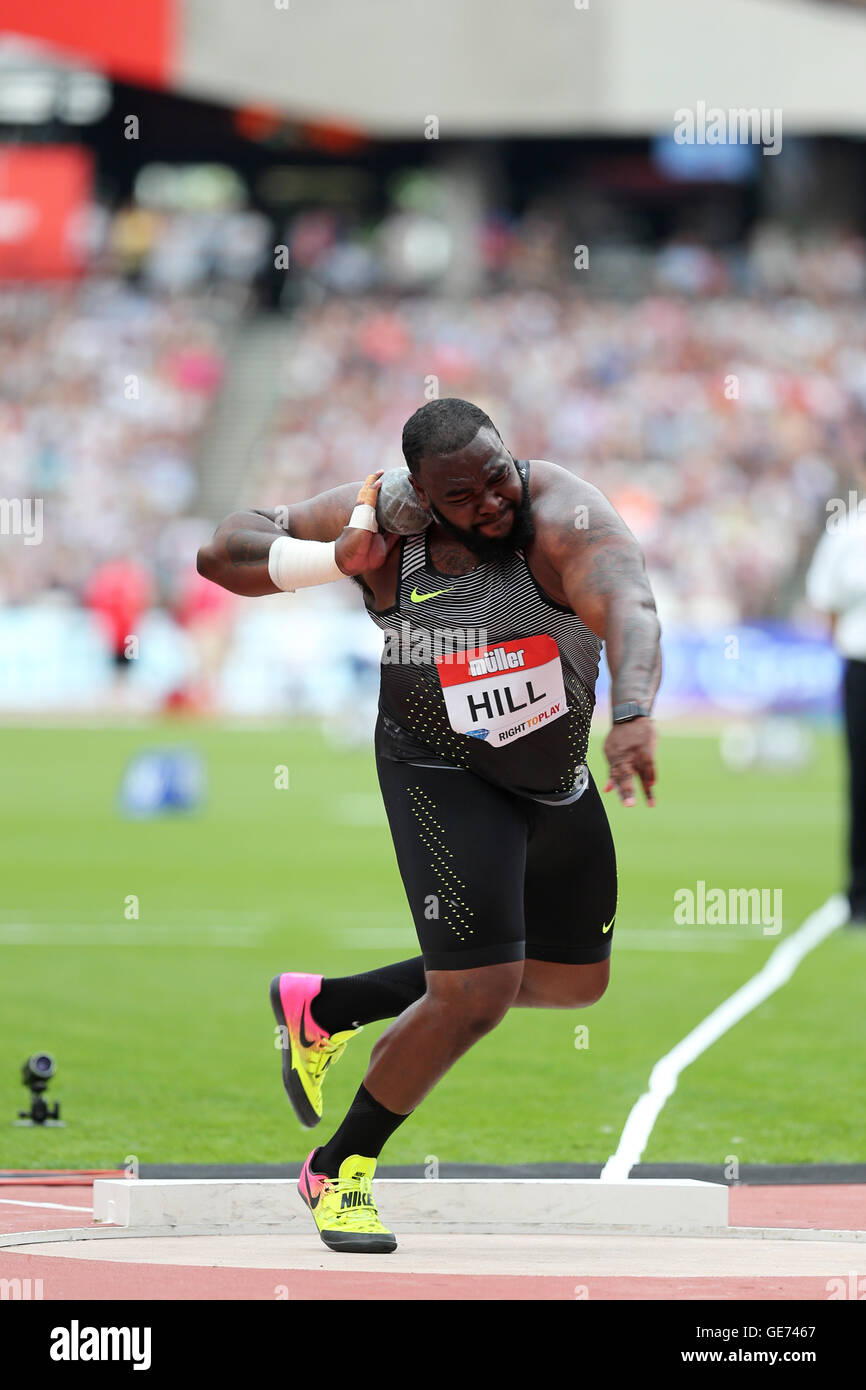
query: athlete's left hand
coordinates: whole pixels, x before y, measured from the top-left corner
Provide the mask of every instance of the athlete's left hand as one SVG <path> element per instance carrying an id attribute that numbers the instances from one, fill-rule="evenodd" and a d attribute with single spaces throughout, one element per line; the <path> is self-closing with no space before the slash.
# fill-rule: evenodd
<path id="1" fill-rule="evenodd" d="M 624 805 L 628 807 L 635 805 L 634 776 L 639 777 L 649 807 L 654 807 L 653 786 L 656 780 L 655 755 L 657 736 L 655 725 L 650 717 L 640 717 L 613 726 L 605 741 L 604 750 L 610 769 L 608 782 L 604 790 L 609 793 L 615 787 Z"/>
<path id="2" fill-rule="evenodd" d="M 381 568 L 400 538 L 389 533 L 378 531 L 373 532 L 347 524 L 335 545 L 335 561 L 342 573 L 348 576 L 356 576 L 366 571 Z M 382 477 L 382 469 L 367 476 L 358 494 L 357 502 L 369 505 L 375 510 Z"/>

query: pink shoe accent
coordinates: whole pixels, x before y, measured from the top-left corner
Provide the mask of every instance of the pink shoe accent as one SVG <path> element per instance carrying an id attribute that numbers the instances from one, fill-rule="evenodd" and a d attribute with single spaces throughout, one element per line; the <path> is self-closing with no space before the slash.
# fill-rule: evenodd
<path id="1" fill-rule="evenodd" d="M 309 1046 L 321 1039 L 327 1039 L 331 1036 L 316 1023 L 311 1013 L 311 1003 L 320 991 L 323 976 L 303 973 L 285 973 L 280 976 L 280 999 L 287 1025 L 298 1036 L 302 1046 Z"/>
<path id="2" fill-rule="evenodd" d="M 317 1207 L 322 1191 L 332 1180 L 326 1175 L 321 1175 L 313 1173 L 310 1166 L 312 1158 L 318 1150 L 314 1148 L 308 1156 L 302 1168 L 298 1184 L 298 1189 L 304 1201 L 313 1210 Z"/>

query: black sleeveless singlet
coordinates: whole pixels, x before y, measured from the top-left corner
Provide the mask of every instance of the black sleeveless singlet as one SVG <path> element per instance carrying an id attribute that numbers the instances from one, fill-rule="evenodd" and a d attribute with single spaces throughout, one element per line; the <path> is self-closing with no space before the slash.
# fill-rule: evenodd
<path id="1" fill-rule="evenodd" d="M 376 741 L 376 754 L 389 760 L 462 767 L 507 790 L 545 802 L 569 804 L 579 797 L 587 784 L 586 754 L 602 643 L 571 610 L 548 598 L 535 579 L 521 550 L 495 563 L 482 563 L 464 576 L 448 576 L 435 571 L 430 556 L 428 532 L 402 538 L 396 603 L 380 613 L 368 607 L 369 616 L 385 632 Z M 518 461 L 517 468 L 528 485 L 529 461 Z"/>

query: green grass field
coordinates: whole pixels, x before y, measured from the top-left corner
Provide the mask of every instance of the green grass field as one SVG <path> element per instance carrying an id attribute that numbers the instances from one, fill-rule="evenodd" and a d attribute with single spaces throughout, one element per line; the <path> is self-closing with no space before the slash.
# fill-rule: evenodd
<path id="1" fill-rule="evenodd" d="M 135 729 L 0 729 L 3 896 L 0 911 L 0 1167 L 114 1167 L 132 1153 L 142 1162 L 276 1162 L 302 1160 L 311 1145 L 283 1098 L 267 988 L 271 976 L 288 967 L 345 975 L 418 953 L 376 788 L 372 752 L 337 753 L 314 728 L 230 729 L 177 724 Z M 815 760 L 804 773 L 730 773 L 712 736 L 663 737 L 657 810 L 625 809 L 607 799 L 618 849 L 621 891 L 610 988 L 601 1003 L 585 1011 L 514 1011 L 451 1072 L 387 1146 L 383 1162 L 593 1162 L 607 1159 L 655 1061 L 761 966 L 778 942 L 840 886 L 842 761 L 834 736 L 821 735 Z M 864 1161 L 861 1091 L 866 933 L 840 930 L 808 957 L 790 982 L 686 1070 L 654 1131 L 644 1160 L 721 1163 L 732 1153 L 743 1163 Z M 135 748 L 176 743 L 196 746 L 208 759 L 211 794 L 196 816 L 135 823 L 118 817 L 114 798 L 126 760 Z M 782 888 L 785 930 L 780 938 L 737 927 L 674 926 L 673 894 L 703 879 L 709 886 Z M 48 1097 L 61 1098 L 67 1129 L 38 1131 L 11 1127 L 25 1096 L 19 1065 L 36 1048 L 55 1053 L 59 1071 Z M 341 1117 L 363 1074 L 378 1023 L 355 1039 L 328 1082 L 322 1138 Z M 273 787 L 278 763 L 290 768 L 289 790 Z M 588 1048 L 574 1047 L 578 1024 L 589 1025 Z M 125 901 L 138 896 L 139 920 L 126 920 Z"/>

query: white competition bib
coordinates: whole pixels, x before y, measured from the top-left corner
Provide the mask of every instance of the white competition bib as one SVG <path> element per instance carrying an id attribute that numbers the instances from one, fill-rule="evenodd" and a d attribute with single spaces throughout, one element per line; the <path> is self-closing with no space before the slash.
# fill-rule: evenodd
<path id="1" fill-rule="evenodd" d="M 563 675 L 557 644 L 549 635 L 538 635 L 474 649 L 458 655 L 437 657 L 436 662 L 451 726 L 456 732 L 481 739 L 496 747 L 502 747 L 541 729 L 568 712 Z"/>

